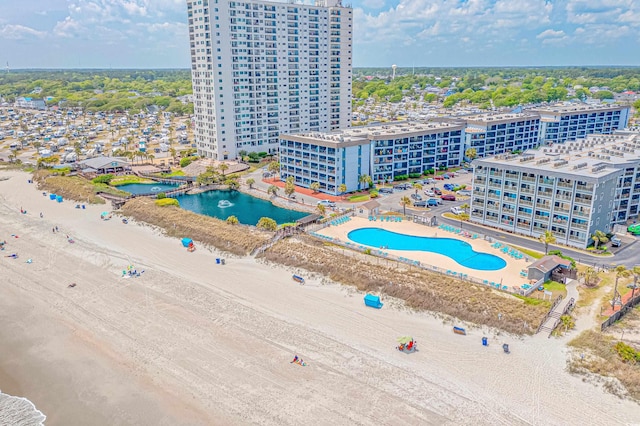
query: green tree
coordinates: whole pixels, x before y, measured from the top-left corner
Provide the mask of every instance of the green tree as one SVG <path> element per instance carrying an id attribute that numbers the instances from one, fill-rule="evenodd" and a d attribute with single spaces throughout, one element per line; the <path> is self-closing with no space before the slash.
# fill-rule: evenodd
<path id="1" fill-rule="evenodd" d="M 319 191 L 320 187 L 320 183 L 318 182 L 312 182 L 309 186 L 310 189 L 315 193 L 317 193 Z"/>
<path id="2" fill-rule="evenodd" d="M 588 267 L 582 274 L 584 279 L 584 285 L 587 287 L 591 287 L 595 285 L 596 281 L 598 275 L 596 270 L 592 267 Z"/>
<path id="3" fill-rule="evenodd" d="M 422 184 L 415 182 L 417 183 L 413 183 L 413 185 L 412 185 L 415 191 L 416 196 L 419 192 L 419 191 L 423 189 L 423 185 Z"/>
<path id="4" fill-rule="evenodd" d="M 367 174 L 363 174 L 358 177 L 358 180 L 361 185 L 366 185 L 366 188 L 364 189 L 369 189 L 373 182 L 372 178 L 368 175 Z"/>
<path id="5" fill-rule="evenodd" d="M 225 163 L 223 162 L 219 164 L 218 169 L 221 173 L 224 178 L 225 173 L 229 168 L 229 166 Z"/>
<path id="6" fill-rule="evenodd" d="M 614 93 L 610 91 L 599 91 L 593 94 L 593 98 L 600 99 L 600 100 L 609 99 L 614 99 Z"/>
<path id="7" fill-rule="evenodd" d="M 256 226 L 259 229 L 267 230 L 268 231 L 275 231 L 277 228 L 277 223 L 274 219 L 267 217 L 263 217 L 261 218 L 260 218 Z"/>
<path id="8" fill-rule="evenodd" d="M 231 225 L 235 225 L 239 223 L 237 216 L 231 215 L 226 220 L 227 223 Z"/>
<path id="9" fill-rule="evenodd" d="M 468 148 L 465 152 L 465 157 L 469 159 L 470 160 L 477 158 L 477 150 L 474 148 Z"/>
<path id="10" fill-rule="evenodd" d="M 268 171 L 272 173 L 274 179 L 275 181 L 275 175 L 279 172 L 280 168 L 280 163 L 276 161 L 271 161 L 268 166 Z"/>
<path id="11" fill-rule="evenodd" d="M 279 190 L 278 186 L 274 185 L 270 185 L 267 190 L 267 194 L 273 194 L 273 196 L 277 196 L 277 194 Z"/>
<path id="12" fill-rule="evenodd" d="M 255 179 L 251 178 L 250 178 L 246 180 L 246 184 L 248 185 L 250 189 L 252 189 L 252 185 L 255 184 Z"/>
<path id="13" fill-rule="evenodd" d="M 295 192 L 295 188 L 294 177 L 290 176 L 286 179 L 284 191 L 287 196 L 287 197 L 291 197 Z"/>
<path id="14" fill-rule="evenodd" d="M 543 235 L 539 236 L 539 241 L 543 243 L 545 247 L 545 256 L 548 252 L 548 246 L 551 244 L 555 244 L 556 242 L 556 238 L 553 233 L 549 230 L 546 230 Z"/>
<path id="15" fill-rule="evenodd" d="M 339 193 L 344 195 L 346 193 L 347 189 L 347 188 L 346 184 L 341 184 L 340 186 L 339 184 L 338 191 L 341 192 Z"/>
<path id="16" fill-rule="evenodd" d="M 224 183 L 228 186 L 230 190 L 234 191 L 238 189 L 240 185 L 237 179 L 235 178 L 227 178 Z"/>
<path id="17" fill-rule="evenodd" d="M 403 215 L 407 216 L 406 215 L 406 206 L 411 204 L 411 200 L 409 197 L 405 196 L 403 196 L 400 201 L 401 206 L 402 204 L 403 210 Z"/>
<path id="18" fill-rule="evenodd" d="M 316 209 L 320 215 L 324 217 L 326 214 L 326 208 L 324 204 L 317 204 Z"/>
<path id="19" fill-rule="evenodd" d="M 470 207 L 470 205 L 466 203 L 465 203 L 460 206 L 460 208 L 466 213 L 467 213 Z"/>
<path id="20" fill-rule="evenodd" d="M 615 275 L 614 298 L 613 296 L 612 306 L 615 306 L 616 302 L 620 299 L 620 295 L 618 291 L 618 282 L 620 278 L 624 278 L 629 276 L 633 272 L 629 270 L 623 265 L 619 265 L 614 268 Z"/>
<path id="21" fill-rule="evenodd" d="M 594 234 L 591 238 L 594 242 L 595 249 L 597 250 L 599 245 L 599 244 L 608 242 L 610 240 L 609 239 L 606 234 L 602 231 L 596 230 Z"/>

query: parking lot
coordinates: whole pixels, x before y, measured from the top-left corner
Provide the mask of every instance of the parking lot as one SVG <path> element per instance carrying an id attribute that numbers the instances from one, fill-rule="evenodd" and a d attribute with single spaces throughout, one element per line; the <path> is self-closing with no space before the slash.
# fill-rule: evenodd
<path id="1" fill-rule="evenodd" d="M 461 173 L 453 178 L 441 180 L 427 180 L 427 178 L 420 180 L 422 187 L 418 192 L 422 201 L 426 201 L 430 199 L 437 199 L 442 203 L 435 207 L 417 207 L 413 205 L 417 200 L 413 199 L 411 205 L 406 206 L 407 213 L 420 215 L 424 213 L 431 215 L 439 215 L 445 212 L 449 212 L 452 207 L 458 207 L 470 201 L 470 196 L 457 194 L 450 190 L 444 188 L 444 184 L 450 184 L 456 186 L 466 185 L 466 189 L 470 191 L 472 179 L 472 172 L 467 173 Z M 412 183 L 407 183 L 407 189 L 397 189 L 398 183 L 391 193 L 386 193 L 381 189 L 386 188 L 392 189 L 391 185 L 383 186 L 379 187 L 379 201 L 383 210 L 403 211 L 403 207 L 400 202 L 403 197 L 411 197 L 411 195 L 416 194 L 416 189 L 412 187 Z M 438 189 L 442 195 L 451 194 L 456 197 L 456 201 L 450 201 L 442 200 L 440 195 L 433 196 L 425 194 L 425 191 L 431 191 L 434 187 Z"/>

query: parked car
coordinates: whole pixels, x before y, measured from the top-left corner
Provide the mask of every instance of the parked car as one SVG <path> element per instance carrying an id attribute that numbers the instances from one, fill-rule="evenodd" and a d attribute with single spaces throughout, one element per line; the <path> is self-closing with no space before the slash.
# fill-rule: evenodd
<path id="1" fill-rule="evenodd" d="M 443 200 L 448 201 L 456 201 L 456 197 L 454 195 L 450 194 L 446 194 L 439 197 Z"/>
<path id="2" fill-rule="evenodd" d="M 459 170 L 455 173 L 462 174 L 466 174 L 470 173 L 468 171 L 464 169 L 461 169 Z"/>
<path id="3" fill-rule="evenodd" d="M 448 183 L 443 185 L 444 189 L 449 191 L 453 191 L 455 187 L 453 184 Z"/>
<path id="4" fill-rule="evenodd" d="M 620 247 L 622 243 L 621 239 L 619 237 L 615 236 L 613 236 L 610 241 L 611 241 L 611 246 L 614 247 Z"/>
<path id="5" fill-rule="evenodd" d="M 435 192 L 434 192 L 431 190 L 428 189 L 424 191 L 424 194 L 429 197 L 434 197 L 436 196 Z"/>
<path id="6" fill-rule="evenodd" d="M 332 207 L 332 208 L 336 206 L 336 203 L 332 201 L 328 200 L 321 200 L 317 202 L 317 205 L 323 205 L 327 207 Z"/>
<path id="7" fill-rule="evenodd" d="M 439 196 L 440 195 L 442 195 L 442 191 L 438 188 L 437 187 L 433 187 L 432 189 L 435 194 Z"/>
<path id="8" fill-rule="evenodd" d="M 411 188 L 411 184 L 407 183 L 402 183 L 404 184 L 399 184 L 394 186 L 394 189 L 401 190 L 406 190 Z"/>
<path id="9" fill-rule="evenodd" d="M 434 198 L 430 198 L 430 199 L 426 201 L 427 205 L 427 206 L 431 206 L 436 207 L 440 204 L 439 200 Z"/>
<path id="10" fill-rule="evenodd" d="M 436 180 L 443 180 L 445 179 L 442 175 L 438 175 L 433 178 Z"/>
<path id="11" fill-rule="evenodd" d="M 471 191 L 469 190 L 460 190 L 456 193 L 462 196 L 471 196 Z"/>
<path id="12" fill-rule="evenodd" d="M 411 198 L 417 201 L 421 201 L 422 199 L 422 197 L 418 194 L 414 194 L 416 193 L 410 195 Z"/>
<path id="13" fill-rule="evenodd" d="M 393 188 L 379 188 L 378 191 L 381 194 L 393 194 Z"/>
<path id="14" fill-rule="evenodd" d="M 442 175 L 443 179 L 449 179 L 452 177 L 448 174 L 444 174 Z"/>
<path id="15" fill-rule="evenodd" d="M 436 183 L 436 180 L 433 178 L 429 178 L 424 181 L 428 184 L 431 184 Z"/>
<path id="16" fill-rule="evenodd" d="M 427 201 L 423 200 L 421 201 L 415 201 L 413 204 L 414 207 L 427 207 Z"/>
<path id="17" fill-rule="evenodd" d="M 464 212 L 463 211 L 463 210 L 458 207 L 452 207 L 450 210 L 453 214 L 458 215 Z"/>

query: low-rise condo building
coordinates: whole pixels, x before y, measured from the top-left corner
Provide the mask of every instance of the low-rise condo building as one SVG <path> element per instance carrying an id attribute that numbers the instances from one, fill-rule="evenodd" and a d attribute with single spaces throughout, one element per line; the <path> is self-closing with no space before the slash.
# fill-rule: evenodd
<path id="1" fill-rule="evenodd" d="M 591 135 L 584 139 L 550 147 L 542 147 L 536 150 L 529 150 L 520 155 L 507 154 L 475 160 L 470 221 L 537 238 L 548 230 L 554 234 L 558 243 L 585 249 L 592 242 L 591 237 L 597 230 L 608 232 L 614 223 L 624 223 L 638 214 L 638 205 L 640 201 L 640 134 L 635 133 L 612 135 Z"/>
<path id="2" fill-rule="evenodd" d="M 540 142 L 539 134 L 540 130 L 540 115 L 532 113 L 511 113 L 507 114 L 481 114 L 464 117 L 466 124 L 465 132 L 466 148 L 474 148 L 478 157 L 486 157 L 514 151 L 522 151 L 538 146 Z"/>
<path id="3" fill-rule="evenodd" d="M 625 128 L 628 124 L 629 112 L 629 107 L 620 105 L 614 105 L 600 104 L 596 105 L 584 104 L 577 104 L 566 105 L 561 104 L 545 107 L 534 108 L 529 111 L 540 115 L 541 120 L 540 135 L 540 143 L 546 144 L 555 143 L 562 143 L 566 141 L 581 139 L 590 134 L 613 134 L 616 130 Z"/>
<path id="4" fill-rule="evenodd" d="M 369 175 L 374 182 L 391 181 L 400 176 L 420 175 L 427 170 L 461 165 L 463 157 L 464 125 L 460 123 L 443 123 L 437 122 L 422 123 L 400 122 L 349 129 L 328 133 L 317 132 L 280 135 L 280 147 L 281 181 L 292 175 L 296 184 L 307 188 L 314 182 L 318 182 L 321 191 L 337 195 L 341 184 L 345 184 L 348 192 L 362 188 L 365 184 L 360 181 L 360 176 Z"/>

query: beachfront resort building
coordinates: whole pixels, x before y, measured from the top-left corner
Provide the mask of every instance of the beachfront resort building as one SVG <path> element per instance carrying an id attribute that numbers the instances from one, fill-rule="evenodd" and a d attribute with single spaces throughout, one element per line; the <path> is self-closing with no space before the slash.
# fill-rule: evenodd
<path id="1" fill-rule="evenodd" d="M 316 0 L 314 4 L 254 0 L 232 1 L 188 0 L 187 4 L 195 117 L 195 140 L 199 155 L 220 160 L 236 158 L 240 151 L 277 153 L 280 134 L 311 131 L 324 132 L 350 127 L 351 102 L 353 9 L 342 5 L 340 0 Z"/>
<path id="2" fill-rule="evenodd" d="M 345 184 L 348 192 L 363 188 L 366 184 L 360 181 L 360 176 L 369 175 L 374 182 L 392 181 L 399 176 L 421 175 L 425 170 L 458 166 L 462 163 L 464 151 L 464 124 L 458 123 L 429 122 L 424 123 L 397 122 L 378 125 L 346 129 L 329 133 L 313 132 L 280 135 L 280 178 L 284 181 L 290 176 L 294 177 L 296 185 L 308 188 L 314 181 L 320 184 L 320 191 L 337 195 L 341 184 Z"/>
<path id="3" fill-rule="evenodd" d="M 540 131 L 540 142 L 544 144 L 557 143 L 562 143 L 566 141 L 581 139 L 590 134 L 611 134 L 619 129 L 623 129 L 627 126 L 629 117 L 629 107 L 620 105 L 599 104 L 595 105 L 585 104 L 571 104 L 567 105 L 559 104 L 545 107 L 534 108 L 527 111 L 539 114 L 541 122 Z"/>
<path id="4" fill-rule="evenodd" d="M 549 230 L 555 235 L 558 243 L 585 249 L 592 241 L 591 237 L 597 230 L 609 232 L 615 223 L 624 223 L 638 215 L 640 199 L 640 133 L 629 133 L 609 135 L 590 135 L 583 139 L 562 144 L 527 151 L 520 155 L 506 154 L 473 161 L 474 170 L 470 220 L 477 223 L 528 236 L 537 237 Z"/>
<path id="5" fill-rule="evenodd" d="M 481 114 L 464 117 L 466 123 L 465 134 L 465 149 L 474 148 L 478 157 L 484 157 L 496 155 L 507 152 L 522 151 L 538 146 L 539 142 L 540 122 L 540 116 L 532 113 L 511 113 L 507 114 Z"/>

